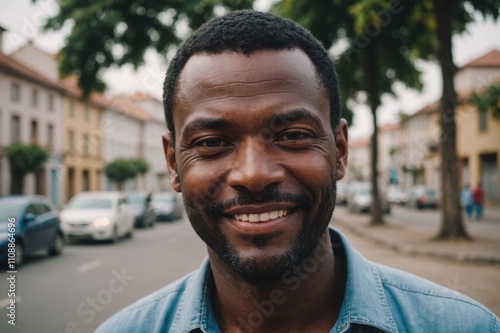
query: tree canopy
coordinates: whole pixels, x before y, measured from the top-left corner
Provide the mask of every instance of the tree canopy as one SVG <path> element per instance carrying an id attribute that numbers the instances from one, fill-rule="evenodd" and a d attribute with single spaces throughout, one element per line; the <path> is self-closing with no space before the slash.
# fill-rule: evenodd
<path id="1" fill-rule="evenodd" d="M 49 19 L 45 26 L 46 30 L 60 30 L 64 24 L 71 24 L 71 30 L 59 54 L 60 66 L 60 75 L 64 77 L 74 73 L 78 77 L 80 86 L 86 95 L 91 91 L 103 91 L 106 86 L 102 79 L 103 70 L 114 65 L 132 64 L 136 68 L 144 63 L 145 52 L 149 49 L 155 49 L 159 54 L 166 55 L 169 49 L 176 46 L 182 39 L 182 35 L 188 31 L 196 28 L 218 13 L 223 13 L 228 10 L 251 8 L 253 0 L 216 0 L 207 1 L 185 0 L 181 1 L 173 0 L 159 1 L 139 0 L 131 2 L 106 0 L 107 1 L 91 0 L 84 3 L 74 0 L 60 1 L 60 11 L 56 16 Z"/>
<path id="2" fill-rule="evenodd" d="M 146 173 L 150 166 L 144 160 L 138 159 L 117 159 L 107 164 L 106 165 L 104 171 L 107 177 L 113 181 L 122 182 L 126 180 L 131 179 L 140 174 Z"/>
<path id="3" fill-rule="evenodd" d="M 18 143 L 10 146 L 7 151 L 7 155 L 11 166 L 15 171 L 22 175 L 33 172 L 37 172 L 41 170 L 49 158 L 50 154 L 47 150 L 39 145 L 34 143 L 30 144 L 24 144 Z"/>

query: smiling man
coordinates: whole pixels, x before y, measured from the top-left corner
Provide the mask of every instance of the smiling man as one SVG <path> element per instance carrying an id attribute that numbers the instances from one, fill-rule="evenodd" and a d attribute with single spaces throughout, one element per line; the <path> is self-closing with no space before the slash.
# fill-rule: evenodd
<path id="1" fill-rule="evenodd" d="M 340 118 L 340 100 L 334 67 L 325 49 L 312 35 L 294 23 L 267 13 L 240 11 L 207 22 L 186 40 L 169 66 L 164 87 L 164 103 L 169 132 L 163 139 L 167 163 L 173 188 L 182 193 L 189 219 L 195 231 L 207 245 L 208 258 L 197 271 L 119 312 L 99 328 L 99 332 L 451 332 L 499 332 L 498 318 L 479 304 L 459 294 L 411 275 L 372 263 L 360 256 L 340 233 L 328 227 L 335 205 L 336 181 L 344 177 L 347 160 L 347 123 Z"/>

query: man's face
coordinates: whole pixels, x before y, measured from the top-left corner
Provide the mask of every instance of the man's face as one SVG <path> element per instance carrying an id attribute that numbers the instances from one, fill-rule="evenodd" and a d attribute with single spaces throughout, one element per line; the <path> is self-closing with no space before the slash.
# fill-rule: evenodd
<path id="1" fill-rule="evenodd" d="M 248 56 L 231 52 L 214 55 L 200 54 L 192 56 L 180 74 L 173 117 L 176 133 L 174 150 L 170 138 L 164 137 L 165 151 L 174 190 L 182 191 L 188 216 L 195 230 L 209 247 L 209 254 L 216 255 L 241 277 L 252 283 L 274 282 L 283 272 L 301 261 L 316 247 L 328 224 L 335 205 L 335 181 L 343 177 L 346 153 L 346 124 L 342 121 L 336 137 L 330 125 L 330 107 L 326 93 L 316 76 L 313 64 L 302 51 L 296 49 L 289 51 L 261 51 Z"/>

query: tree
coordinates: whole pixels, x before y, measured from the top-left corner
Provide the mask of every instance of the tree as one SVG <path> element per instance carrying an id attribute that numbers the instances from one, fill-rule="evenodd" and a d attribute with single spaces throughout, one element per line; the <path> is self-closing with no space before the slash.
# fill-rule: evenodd
<path id="1" fill-rule="evenodd" d="M 137 174 L 141 174 L 140 175 L 144 174 L 149 170 L 149 166 L 147 162 L 141 159 L 132 159 L 131 161 L 135 168 L 137 172 Z"/>
<path id="2" fill-rule="evenodd" d="M 452 55 L 452 35 L 464 31 L 467 23 L 473 21 L 473 13 L 477 12 L 483 15 L 498 19 L 500 11 L 500 2 L 493 0 L 474 1 L 454 0 L 432 0 L 432 5 L 437 25 L 437 41 L 436 58 L 440 64 L 443 84 L 440 108 L 441 141 L 442 163 L 442 221 L 437 239 L 470 239 L 464 227 L 461 213 L 459 193 L 458 160 L 456 150 L 456 134 L 455 111 L 457 103 L 457 95 L 454 84 L 454 77 L 456 70 Z"/>
<path id="3" fill-rule="evenodd" d="M 112 162 L 108 163 L 105 167 L 104 171 L 107 177 L 112 180 L 118 182 L 118 189 L 122 191 L 122 185 L 124 181 L 134 178 L 138 173 L 137 167 L 132 160 L 124 159 L 117 159 Z"/>
<path id="4" fill-rule="evenodd" d="M 476 106 L 479 112 L 488 112 L 490 109 L 494 118 L 500 119 L 500 82 L 489 85 L 484 92 L 474 93 L 471 98 L 471 102 Z"/>
<path id="5" fill-rule="evenodd" d="M 11 179 L 11 193 L 16 194 L 21 194 L 24 186 L 24 176 L 29 173 L 34 172 L 38 172 L 42 170 L 50 155 L 50 154 L 47 150 L 35 143 L 29 144 L 22 144 L 18 143 L 10 146 L 7 151 L 7 155 L 10 163 L 12 176 Z"/>
<path id="6" fill-rule="evenodd" d="M 150 1 L 146 0 L 128 1 L 89 1 L 84 4 L 80 1 L 74 0 L 60 1 L 60 11 L 56 16 L 49 19 L 45 26 L 46 30 L 59 30 L 67 23 L 72 25 L 65 45 L 59 53 L 60 66 L 59 70 L 62 77 L 74 74 L 79 78 L 79 84 L 84 94 L 88 95 L 90 91 L 103 91 L 106 87 L 101 77 L 103 69 L 116 65 L 132 64 L 136 68 L 144 63 L 144 55 L 147 49 L 155 49 L 158 53 L 166 55 L 170 48 L 178 44 L 181 40 L 182 30 L 195 29 L 207 20 L 227 10 L 251 8 L 252 0 L 235 0 L 201 1 L 193 0 L 173 1 Z"/>
<path id="7" fill-rule="evenodd" d="M 289 0 L 280 0 L 272 9 L 279 14 L 291 18 L 308 29 L 329 49 L 335 54 L 337 71 L 339 75 L 341 94 L 345 100 L 344 105 L 348 106 L 350 101 L 369 104 L 373 118 L 373 132 L 371 146 L 371 180 L 373 191 L 372 224 L 383 224 L 382 211 L 379 195 L 378 170 L 378 144 L 377 111 L 381 103 L 381 96 L 385 94 L 394 94 L 393 86 L 397 81 L 408 87 L 420 89 L 422 86 L 418 70 L 413 62 L 416 56 L 425 58 L 432 53 L 433 35 L 429 34 L 431 22 L 416 17 L 416 13 L 424 13 L 429 10 L 418 3 L 405 3 L 404 6 L 398 1 L 369 0 L 347 1 L 336 1 L 324 0 L 312 2 L 304 0 L 295 1 Z"/>

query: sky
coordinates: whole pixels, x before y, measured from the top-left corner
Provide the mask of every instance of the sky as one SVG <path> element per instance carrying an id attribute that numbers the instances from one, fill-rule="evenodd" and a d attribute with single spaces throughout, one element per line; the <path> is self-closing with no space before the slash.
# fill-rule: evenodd
<path id="1" fill-rule="evenodd" d="M 69 32 L 67 28 L 59 32 L 41 32 L 41 28 L 47 18 L 56 14 L 58 9 L 57 0 L 38 0 L 33 5 L 31 0 L 0 0 L 0 25 L 9 31 L 4 35 L 3 46 L 3 52 L 8 54 L 25 44 L 29 40 L 33 40 L 35 45 L 46 52 L 55 53 L 64 45 L 64 37 Z M 132 93 L 138 91 L 147 91 L 157 98 L 161 98 L 163 80 L 166 69 L 166 64 L 162 57 L 150 50 L 146 54 L 146 65 L 134 71 L 131 65 L 126 65 L 120 68 L 112 68 L 106 71 L 103 77 L 108 85 L 111 94 Z M 396 98 L 383 96 L 383 103 L 378 112 L 379 118 L 379 125 L 397 121 L 399 112 L 413 113 L 428 104 L 433 102 L 441 96 L 441 81 L 439 67 L 432 63 L 423 63 L 421 66 L 424 89 L 418 92 L 399 87 Z M 455 64 L 460 66 L 494 49 L 500 50 L 500 22 L 479 18 L 467 27 L 467 31 L 453 39 L 453 53 Z M 353 122 L 350 128 L 350 141 L 370 136 L 373 128 L 371 114 L 367 107 L 361 105 L 354 108 L 355 114 Z M 270 0 L 258 0 L 255 5 L 256 10 L 266 10 L 269 6 Z"/>

